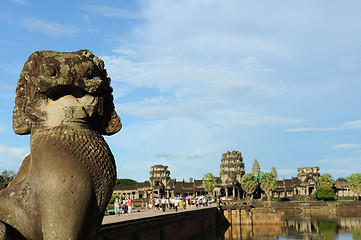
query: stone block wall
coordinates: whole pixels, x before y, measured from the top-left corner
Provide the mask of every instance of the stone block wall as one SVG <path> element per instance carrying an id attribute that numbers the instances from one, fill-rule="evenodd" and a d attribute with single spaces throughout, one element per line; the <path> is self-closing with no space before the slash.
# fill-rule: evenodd
<path id="1" fill-rule="evenodd" d="M 213 230 L 217 223 L 217 219 L 219 212 L 218 208 L 208 208 L 191 211 L 180 212 L 172 214 L 168 214 L 152 217 L 145 218 L 110 224 L 107 224 L 102 226 L 98 240 L 141 240 L 145 239 L 150 240 L 156 240 L 163 239 L 172 240 L 191 239 L 203 234 L 209 230 Z"/>
<path id="2" fill-rule="evenodd" d="M 256 208 L 251 210 L 253 219 L 253 225 L 262 225 L 271 224 L 275 225 L 279 224 L 283 225 L 284 223 L 284 212 L 278 212 L 272 209 L 265 208 L 261 209 L 256 209 Z"/>
<path id="3" fill-rule="evenodd" d="M 268 224 L 284 224 L 284 212 L 276 212 L 275 210 L 267 208 L 255 208 L 250 210 L 238 209 L 229 209 L 224 211 L 224 215 L 225 217 L 231 225 L 252 225 L 263 224 L 261 225 Z"/>

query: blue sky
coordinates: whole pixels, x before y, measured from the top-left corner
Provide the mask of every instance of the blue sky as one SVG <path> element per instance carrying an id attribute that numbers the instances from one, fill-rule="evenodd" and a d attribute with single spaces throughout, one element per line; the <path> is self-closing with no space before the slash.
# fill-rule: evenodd
<path id="1" fill-rule="evenodd" d="M 123 128 L 120 132 L 106 139 L 112 150 L 117 162 L 118 178 L 131 178 L 141 182 L 149 178 L 150 165 L 161 164 L 169 166 L 171 177 L 179 180 L 193 178 L 200 179 L 208 171 L 219 177 L 219 167 L 222 153 L 235 150 L 242 152 L 247 173 L 251 171 L 253 162 L 256 157 L 263 171 L 269 171 L 275 165 L 279 178 L 297 176 L 297 168 L 319 166 L 321 174 L 330 173 L 335 178 L 348 176 L 352 173 L 360 172 L 361 166 L 361 80 L 361 1 L 238 1 L 195 0 L 173 1 L 158 0 L 146 1 L 51 1 L 7 0 L 2 2 L 0 13 L 0 172 L 4 169 L 17 171 L 25 155 L 29 154 L 29 136 L 16 136 L 12 130 L 12 112 L 14 105 L 15 89 L 23 64 L 32 53 L 38 50 L 72 51 L 88 49 L 103 59 L 112 81 L 117 111 L 122 120 Z"/>

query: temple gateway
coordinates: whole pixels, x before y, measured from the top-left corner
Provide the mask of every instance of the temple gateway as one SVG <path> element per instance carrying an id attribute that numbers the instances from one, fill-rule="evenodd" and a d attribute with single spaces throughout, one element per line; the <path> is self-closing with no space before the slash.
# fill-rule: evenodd
<path id="1" fill-rule="evenodd" d="M 219 177 L 215 177 L 216 185 L 214 189 L 211 193 L 206 191 L 202 185 L 202 180 L 184 181 L 179 181 L 170 177 L 170 173 L 168 166 L 158 165 L 151 166 L 150 176 L 149 181 L 139 182 L 132 186 L 115 186 L 114 190 L 114 194 L 135 200 L 164 196 L 168 198 L 181 196 L 184 197 L 190 195 L 194 197 L 211 195 L 215 198 L 224 197 L 234 199 L 241 199 L 247 197 L 241 187 L 241 183 L 242 179 L 245 174 L 245 167 L 242 154 L 238 151 L 228 152 L 222 154 L 220 168 L 220 173 Z M 270 172 L 277 178 L 276 186 L 271 195 L 273 200 L 304 200 L 309 199 L 311 195 L 319 184 L 318 180 L 320 176 L 319 167 L 310 167 L 298 168 L 298 172 L 297 176 L 290 179 L 286 179 L 278 180 L 276 168 L 274 166 Z M 334 187 L 335 193 L 337 199 L 353 199 L 357 196 L 353 191 L 349 189 L 347 182 L 336 182 Z M 258 162 L 255 158 L 252 168 L 252 174 L 259 176 L 262 172 Z M 264 193 L 259 187 L 253 194 L 253 198 L 266 198 Z"/>

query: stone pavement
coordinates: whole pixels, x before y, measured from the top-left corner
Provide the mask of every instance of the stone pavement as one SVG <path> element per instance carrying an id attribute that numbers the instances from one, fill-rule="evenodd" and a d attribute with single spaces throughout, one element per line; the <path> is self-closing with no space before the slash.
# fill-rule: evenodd
<path id="1" fill-rule="evenodd" d="M 107 224 L 119 222 L 132 220 L 142 218 L 146 218 L 151 217 L 168 214 L 172 214 L 176 213 L 174 209 L 166 209 L 165 213 L 162 210 L 158 211 L 154 211 L 154 209 L 153 208 L 150 212 L 148 209 L 141 209 L 140 211 L 136 210 L 129 214 L 122 214 L 119 216 L 112 215 L 104 216 L 104 218 L 102 224 Z M 207 208 L 208 207 L 199 207 L 198 209 L 194 207 L 194 208 L 183 209 L 181 210 L 178 209 L 178 213 L 180 212 L 191 211 L 195 211 L 195 210 Z M 212 204 L 212 206 L 207 206 L 210 207 L 215 207 L 216 205 L 217 204 Z"/>

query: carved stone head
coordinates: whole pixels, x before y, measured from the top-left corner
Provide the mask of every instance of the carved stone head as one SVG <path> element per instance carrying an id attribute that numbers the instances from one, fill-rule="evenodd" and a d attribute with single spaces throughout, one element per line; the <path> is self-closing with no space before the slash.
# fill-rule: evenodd
<path id="1" fill-rule="evenodd" d="M 13 113 L 13 128 L 15 133 L 23 135 L 31 133 L 31 130 L 35 128 L 49 128 L 61 126 L 78 126 L 82 125 L 93 129 L 105 135 L 111 135 L 119 131 L 122 125 L 115 109 L 113 102 L 112 89 L 110 86 L 110 80 L 104 67 L 104 62 L 87 49 L 74 52 L 38 51 L 32 54 L 26 62 L 21 73 L 16 92 L 15 107 Z"/>

